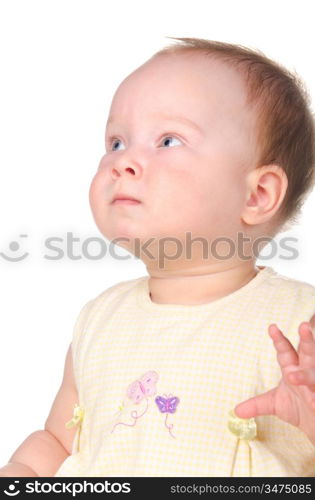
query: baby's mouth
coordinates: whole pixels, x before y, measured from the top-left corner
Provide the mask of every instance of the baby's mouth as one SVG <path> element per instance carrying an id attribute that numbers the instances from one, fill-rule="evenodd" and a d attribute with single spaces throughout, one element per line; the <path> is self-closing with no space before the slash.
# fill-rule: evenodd
<path id="1" fill-rule="evenodd" d="M 120 204 L 124 204 L 131 205 L 138 204 L 142 203 L 137 199 L 130 195 L 121 193 L 114 195 L 112 202 L 110 203 L 114 205 Z"/>
<path id="2" fill-rule="evenodd" d="M 117 199 L 112 202 L 112 205 L 137 205 L 141 203 L 140 201 L 131 199 Z"/>

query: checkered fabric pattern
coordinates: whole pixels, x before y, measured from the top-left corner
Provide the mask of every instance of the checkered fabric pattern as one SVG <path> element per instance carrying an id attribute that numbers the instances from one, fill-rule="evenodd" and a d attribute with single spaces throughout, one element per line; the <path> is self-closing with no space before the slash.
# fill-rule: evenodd
<path id="1" fill-rule="evenodd" d="M 307 283 L 288 278 L 277 273 L 270 267 L 260 267 L 258 274 L 247 284 L 233 293 L 207 304 L 195 305 L 159 304 L 151 301 L 147 276 L 116 284 L 84 305 L 75 324 L 72 343 L 74 368 L 79 397 L 78 403 L 84 410 L 84 418 L 74 440 L 72 453 L 62 464 L 54 477 L 87 476 L 96 477 L 171 476 L 238 477 L 255 476 L 315 476 L 315 447 L 299 429 L 273 416 L 256 417 L 257 435 L 253 441 L 241 441 L 227 428 L 228 412 L 238 403 L 275 387 L 279 382 L 281 374 L 273 344 L 267 332 L 269 323 L 276 323 L 296 348 L 299 340 L 298 327 L 302 321 L 308 321 L 315 312 L 315 287 Z"/>

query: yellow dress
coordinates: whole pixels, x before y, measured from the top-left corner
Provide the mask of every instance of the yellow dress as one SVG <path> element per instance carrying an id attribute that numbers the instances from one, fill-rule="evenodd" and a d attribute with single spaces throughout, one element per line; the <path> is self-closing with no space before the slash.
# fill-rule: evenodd
<path id="1" fill-rule="evenodd" d="M 268 334 L 268 325 L 275 322 L 296 348 L 299 340 L 298 327 L 302 321 L 309 321 L 315 311 L 315 287 L 307 283 L 288 278 L 277 273 L 270 267 L 260 267 L 258 274 L 247 284 L 233 293 L 207 304 L 195 305 L 157 304 L 150 299 L 147 276 L 116 284 L 85 304 L 81 310 L 74 328 L 72 345 L 74 369 L 79 398 L 73 421 L 64 424 L 78 426 L 71 454 L 56 472 L 55 477 L 86 476 L 96 477 L 171 476 L 237 477 L 315 476 L 315 447 L 301 430 L 273 416 L 261 416 L 250 422 L 250 439 L 245 439 L 241 432 L 237 437 L 230 411 L 240 402 L 274 388 L 279 382 L 281 374 L 272 341 Z"/>

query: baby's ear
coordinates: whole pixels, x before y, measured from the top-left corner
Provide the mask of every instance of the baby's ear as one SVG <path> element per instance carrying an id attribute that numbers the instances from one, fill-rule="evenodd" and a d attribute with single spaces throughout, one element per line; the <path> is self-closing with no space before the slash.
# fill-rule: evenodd
<path id="1" fill-rule="evenodd" d="M 275 214 L 280 207 L 286 192 L 288 183 L 286 174 L 282 168 L 276 165 L 266 165 L 254 169 L 247 174 L 246 183 L 246 197 L 241 217 L 243 222 L 250 225 L 262 224 L 270 220 Z"/>

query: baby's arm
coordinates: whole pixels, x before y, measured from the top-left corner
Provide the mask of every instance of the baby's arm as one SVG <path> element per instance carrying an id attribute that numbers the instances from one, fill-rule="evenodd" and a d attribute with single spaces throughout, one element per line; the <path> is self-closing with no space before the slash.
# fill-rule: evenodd
<path id="1" fill-rule="evenodd" d="M 71 344 L 70 345 L 66 357 L 64 372 L 62 383 L 54 401 L 48 417 L 46 421 L 44 430 L 40 430 L 33 433 L 22 443 L 9 460 L 9 463 L 0 469 L 0 477 L 48 477 L 53 476 L 63 462 L 71 453 L 73 440 L 77 429 L 75 428 L 65 429 L 65 423 L 72 418 L 74 404 L 78 402 L 78 396 L 74 378 L 72 359 Z"/>

